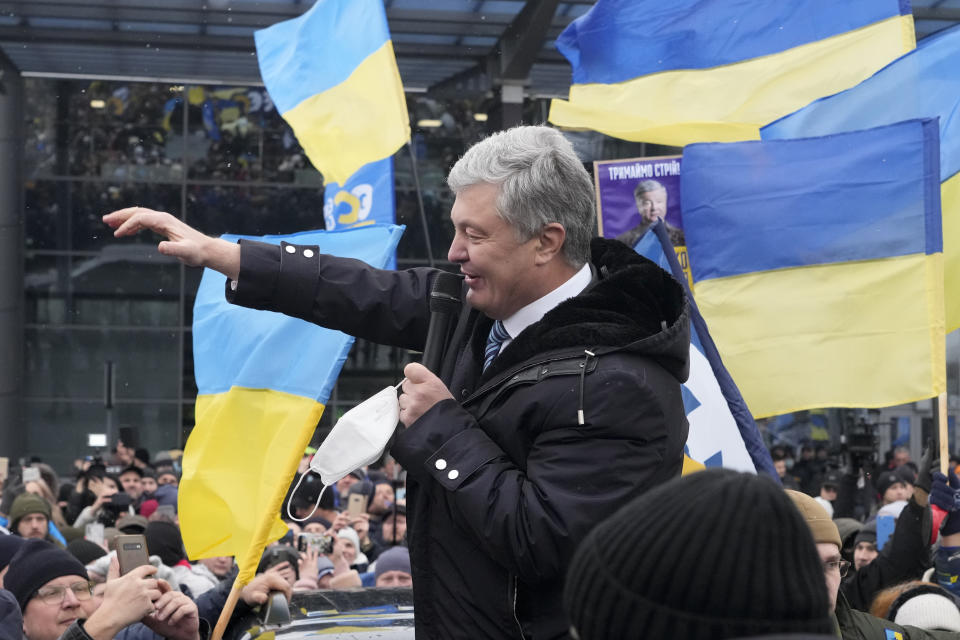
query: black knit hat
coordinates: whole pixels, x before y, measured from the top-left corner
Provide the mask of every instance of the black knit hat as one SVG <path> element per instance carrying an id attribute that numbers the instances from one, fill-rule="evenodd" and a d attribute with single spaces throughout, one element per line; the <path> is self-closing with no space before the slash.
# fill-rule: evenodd
<path id="1" fill-rule="evenodd" d="M 108 554 L 101 546 L 93 542 L 83 538 L 79 538 L 71 541 L 67 546 L 67 551 L 76 558 L 84 565 L 88 565 L 95 560 Z"/>
<path id="2" fill-rule="evenodd" d="M 6 567 L 14 556 L 20 549 L 26 540 L 18 535 L 0 535 L 0 570 Z"/>
<path id="3" fill-rule="evenodd" d="M 871 521 L 863 526 L 857 533 L 854 542 L 854 547 L 862 542 L 867 542 L 876 545 L 877 539 L 877 530 L 876 521 Z"/>
<path id="4" fill-rule="evenodd" d="M 636 637 L 700 639 L 709 640 L 778 633 L 831 633 L 833 629 L 822 566 L 808 527 L 781 488 L 768 478 L 719 469 L 703 471 L 677 479 L 650 490 L 595 527 L 579 547 L 567 575 L 563 603 L 581 640 Z"/>
<path id="5" fill-rule="evenodd" d="M 68 552 L 42 540 L 31 539 L 26 541 L 10 562 L 7 573 L 4 577 L 4 588 L 13 593 L 22 611 L 26 608 L 28 602 L 35 595 L 36 591 L 50 581 L 63 576 L 74 575 L 89 579 L 83 564 Z"/>

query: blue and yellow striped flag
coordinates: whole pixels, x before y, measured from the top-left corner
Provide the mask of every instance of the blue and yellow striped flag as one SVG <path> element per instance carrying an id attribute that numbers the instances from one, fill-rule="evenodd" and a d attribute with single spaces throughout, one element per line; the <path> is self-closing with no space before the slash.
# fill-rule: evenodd
<path id="1" fill-rule="evenodd" d="M 849 88 L 916 45 L 909 0 L 794 0 L 774 2 L 767 0 L 600 0 L 585 14 L 571 23 L 557 39 L 557 46 L 574 67 L 569 101 L 553 100 L 549 118 L 555 126 L 595 130 L 617 138 L 678 146 L 696 142 L 759 139 L 758 128 L 823 96 Z"/>
<path id="2" fill-rule="evenodd" d="M 253 577 L 264 546 L 288 530 L 279 518 L 281 504 L 304 451 L 312 435 L 353 340 L 350 336 L 273 312 L 249 309 L 228 303 L 224 296 L 225 276 L 206 269 L 195 299 L 193 329 L 195 372 L 198 389 L 195 426 L 186 444 L 179 501 L 179 513 L 185 547 L 191 559 L 216 556 L 235 556 L 239 566 L 238 589 Z M 286 236 L 270 236 L 251 239 L 279 244 L 282 240 L 295 244 L 318 245 L 321 252 L 360 259 L 382 269 L 394 252 L 404 227 L 375 225 L 339 232 L 312 231 Z M 222 236 L 232 241 L 244 236 Z"/>
<path id="3" fill-rule="evenodd" d="M 946 330 L 952 331 L 960 327 L 960 26 L 920 40 L 916 50 L 900 58 L 854 88 L 818 101 L 801 110 L 763 128 L 760 135 L 765 139 L 776 139 L 817 136 L 883 125 L 908 119 L 939 117 L 940 135 L 940 170 L 946 298 Z"/>
<path id="4" fill-rule="evenodd" d="M 942 241 L 940 213 L 938 127 L 935 119 L 909 121 L 863 131 L 807 139 L 690 145 L 683 155 L 682 211 L 696 301 L 711 331 L 725 363 L 755 417 L 762 417 L 818 407 L 882 407 L 935 396 L 945 389 L 945 354 Z"/>
<path id="5" fill-rule="evenodd" d="M 263 81 L 275 105 L 290 125 L 314 166 L 322 173 L 325 181 L 343 184 L 360 166 L 388 157 L 410 139 L 409 118 L 382 0 L 317 0 L 313 7 L 300 17 L 279 23 L 255 33 L 256 48 Z"/>

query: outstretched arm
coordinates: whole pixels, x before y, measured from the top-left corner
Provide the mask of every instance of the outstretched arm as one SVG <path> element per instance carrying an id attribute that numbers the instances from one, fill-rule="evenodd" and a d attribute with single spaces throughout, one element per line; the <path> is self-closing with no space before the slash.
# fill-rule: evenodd
<path id="1" fill-rule="evenodd" d="M 189 266 L 198 266 L 210 268 L 222 273 L 232 280 L 237 280 L 240 270 L 240 246 L 225 240 L 207 236 L 170 214 L 140 207 L 132 207 L 119 210 L 103 216 L 103 221 L 114 230 L 114 235 L 119 238 L 134 235 L 146 229 L 163 236 L 167 239 L 159 242 L 158 249 L 161 254 L 174 257 Z"/>

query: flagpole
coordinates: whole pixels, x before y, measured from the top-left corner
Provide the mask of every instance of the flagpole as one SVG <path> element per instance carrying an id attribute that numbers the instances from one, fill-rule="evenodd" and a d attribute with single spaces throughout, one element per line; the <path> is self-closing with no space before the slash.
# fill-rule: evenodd
<path id="1" fill-rule="evenodd" d="M 432 249 L 422 197 L 420 183 L 418 175 L 417 164 L 411 141 L 407 141 L 407 146 L 410 156 L 412 169 L 417 197 L 428 257 L 428 262 L 430 267 L 435 267 L 434 257 Z"/>
<path id="2" fill-rule="evenodd" d="M 938 395 L 935 399 L 937 409 L 936 413 L 936 417 L 938 429 L 940 466 L 940 471 L 945 475 L 947 475 L 950 453 L 949 453 L 948 430 L 947 405 L 947 392 L 945 391 Z"/>
<path id="3" fill-rule="evenodd" d="M 221 640 L 238 601 L 244 585 L 239 586 L 235 583 L 231 589 L 230 593 L 218 620 L 210 640 Z"/>

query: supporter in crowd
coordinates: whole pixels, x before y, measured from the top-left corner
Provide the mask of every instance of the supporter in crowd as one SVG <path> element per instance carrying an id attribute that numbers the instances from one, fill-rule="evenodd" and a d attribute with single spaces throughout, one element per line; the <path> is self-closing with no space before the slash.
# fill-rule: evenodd
<path id="1" fill-rule="evenodd" d="M 815 498 L 828 513 L 832 518 L 834 513 L 834 503 L 837 499 L 838 495 L 838 489 L 841 479 L 839 472 L 830 472 L 824 476 L 820 482 L 819 491 L 819 495 Z"/>
<path id="2" fill-rule="evenodd" d="M 929 582 L 909 581 L 886 589 L 877 594 L 870 609 L 872 615 L 892 621 L 902 625 L 910 625 L 929 630 L 960 632 L 960 611 L 953 596 L 943 588 Z"/>
<path id="3" fill-rule="evenodd" d="M 92 587 L 84 566 L 70 554 L 43 541 L 27 541 L 13 559 L 5 580 L 5 588 L 15 596 L 23 614 L 23 635 L 28 640 L 110 640 L 131 625 L 142 623 L 163 637 L 175 640 L 196 640 L 200 639 L 198 607 L 188 596 L 172 589 L 169 584 L 152 578 L 157 568 L 148 565 L 135 568 L 124 576 L 108 580 L 102 602 L 93 597 Z"/>
<path id="4" fill-rule="evenodd" d="M 406 505 L 398 504 L 382 519 L 379 533 L 375 542 L 382 548 L 386 548 L 399 545 L 406 546 Z"/>
<path id="5" fill-rule="evenodd" d="M 144 500 L 153 498 L 154 493 L 157 489 L 158 485 L 156 477 L 156 471 L 148 466 L 142 469 L 141 487 L 142 491 L 141 495 Z"/>
<path id="6" fill-rule="evenodd" d="M 18 604 L 13 594 L 8 591 L 0 589 L 0 638 L 7 640 L 20 640 L 23 636 L 23 618 Z"/>
<path id="7" fill-rule="evenodd" d="M 948 513 L 940 528 L 940 545 L 936 552 L 934 570 L 930 572 L 930 577 L 947 590 L 956 598 L 960 599 L 960 477 L 951 469 L 947 477 L 938 472 L 934 474 L 934 480 L 931 496 L 935 503 Z M 953 508 L 948 508 L 952 501 Z"/>
<path id="8" fill-rule="evenodd" d="M 916 488 L 897 520 L 893 534 L 881 552 L 872 557 L 865 543 L 861 549 L 858 562 L 856 547 L 854 553 L 854 568 L 842 582 L 841 589 L 851 606 L 862 611 L 867 611 L 874 596 L 879 591 L 894 584 L 921 576 L 928 566 L 932 541 L 932 516 L 928 504 L 933 480 L 930 473 L 932 449 L 928 449 L 922 460 Z M 869 543 L 871 528 L 863 527 L 855 542 Z M 876 527 L 872 528 L 874 545 L 876 545 Z"/>
<path id="9" fill-rule="evenodd" d="M 163 470 L 157 469 L 157 478 L 156 480 L 157 484 L 162 486 L 169 485 L 176 487 L 179 485 L 179 475 L 172 469 L 165 469 Z"/>
<path id="10" fill-rule="evenodd" d="M 572 626 L 570 635 L 581 640 L 604 640 L 614 638 L 682 638 L 686 640 L 716 640 L 774 634 L 831 634 L 833 630 L 821 563 L 803 521 L 779 487 L 765 477 L 719 469 L 708 469 L 674 480 L 646 492 L 596 526 L 578 548 L 567 575 L 564 602 Z M 746 572 L 744 562 L 758 569 Z"/>
<path id="11" fill-rule="evenodd" d="M 874 521 L 863 525 L 854 538 L 853 565 L 854 570 L 859 571 L 869 564 L 877 557 L 879 553 L 877 549 L 876 522 Z"/>
<path id="12" fill-rule="evenodd" d="M 925 630 L 884 620 L 852 607 L 841 588 L 843 577 L 849 571 L 850 563 L 840 556 L 841 541 L 839 531 L 824 509 L 811 497 L 798 491 L 786 490 L 788 495 L 806 522 L 813 537 L 823 568 L 823 579 L 826 583 L 832 612 L 841 637 L 848 640 L 876 638 L 880 639 L 895 638 L 899 640 L 920 640 L 956 638 L 953 634 Z"/>
<path id="13" fill-rule="evenodd" d="M 375 586 L 379 588 L 392 587 L 412 587 L 412 575 L 408 548 L 402 547 L 394 547 L 382 553 L 376 562 L 375 575 Z"/>
<path id="14" fill-rule="evenodd" d="M 800 490 L 800 487 L 793 475 L 788 472 L 787 459 L 782 457 L 774 457 L 773 459 L 774 467 L 781 482 L 784 487 L 789 489 Z"/>
<path id="15" fill-rule="evenodd" d="M 3 578 L 7 571 L 11 560 L 24 542 L 24 539 L 19 536 L 6 534 L 0 534 L 0 589 L 3 589 Z"/>
<path id="16" fill-rule="evenodd" d="M 906 472 L 902 471 L 902 466 L 895 469 L 885 471 L 877 476 L 876 485 L 877 492 L 880 498 L 879 502 L 881 507 L 894 502 L 910 499 L 910 486 L 907 481 Z"/>
<path id="17" fill-rule="evenodd" d="M 33 493 L 22 493 L 14 499 L 9 516 L 9 526 L 11 533 L 27 539 L 37 539 L 46 540 L 59 544 L 50 534 L 49 525 L 51 513 L 51 508 L 48 502 Z"/>
<path id="18" fill-rule="evenodd" d="M 118 478 L 121 484 L 123 492 L 127 494 L 131 499 L 134 507 L 137 508 L 142 501 L 141 497 L 143 493 L 142 481 L 143 475 L 143 470 L 139 467 L 135 465 L 131 465 L 122 470 Z"/>

